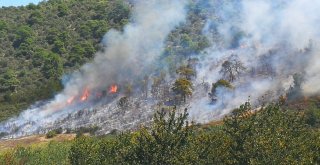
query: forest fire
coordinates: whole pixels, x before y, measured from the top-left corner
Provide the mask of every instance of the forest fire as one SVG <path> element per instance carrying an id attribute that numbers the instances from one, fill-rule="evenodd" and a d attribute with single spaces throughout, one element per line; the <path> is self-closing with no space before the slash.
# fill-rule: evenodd
<path id="1" fill-rule="evenodd" d="M 72 104 L 75 98 L 74 96 L 70 98 L 67 100 L 68 105 L 69 104 Z"/>
<path id="2" fill-rule="evenodd" d="M 117 93 L 118 89 L 118 86 L 116 85 L 112 85 L 109 90 L 109 94 L 110 93 L 112 94 Z"/>
<path id="3" fill-rule="evenodd" d="M 82 94 L 79 98 L 80 103 L 81 102 L 83 102 L 87 101 L 90 95 L 90 90 L 87 88 L 85 88 Z M 116 85 L 111 85 L 108 91 L 110 95 L 111 94 L 114 94 L 118 92 L 118 86 Z M 96 99 L 100 99 L 104 96 L 106 95 L 103 93 L 107 91 L 97 92 L 94 94 L 92 95 L 94 95 Z M 73 104 L 75 101 L 77 97 L 75 96 L 70 97 L 67 101 L 67 104 Z"/>
<path id="4" fill-rule="evenodd" d="M 82 101 L 86 101 L 88 98 L 90 93 L 88 89 L 86 87 L 80 99 Z"/>

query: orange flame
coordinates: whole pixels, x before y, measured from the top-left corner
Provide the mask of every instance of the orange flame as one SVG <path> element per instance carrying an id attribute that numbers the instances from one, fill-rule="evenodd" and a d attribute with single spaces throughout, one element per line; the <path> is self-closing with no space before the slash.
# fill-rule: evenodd
<path id="1" fill-rule="evenodd" d="M 73 96 L 71 97 L 67 100 L 67 103 L 70 104 L 74 101 L 75 97 Z"/>
<path id="2" fill-rule="evenodd" d="M 82 101 L 84 101 L 88 99 L 90 93 L 88 89 L 86 87 L 80 99 Z"/>
<path id="3" fill-rule="evenodd" d="M 109 93 L 117 93 L 118 87 L 117 85 L 112 85 L 109 90 Z"/>

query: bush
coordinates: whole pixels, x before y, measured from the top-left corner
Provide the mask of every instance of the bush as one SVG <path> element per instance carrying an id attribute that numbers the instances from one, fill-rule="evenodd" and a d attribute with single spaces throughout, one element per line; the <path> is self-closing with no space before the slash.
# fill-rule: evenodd
<path id="1" fill-rule="evenodd" d="M 47 139 L 55 137 L 57 134 L 58 133 L 54 130 L 51 131 L 50 130 L 47 134 L 46 132 L 46 137 Z"/>
<path id="2" fill-rule="evenodd" d="M 186 111 L 179 113 L 174 109 L 170 111 L 163 110 L 155 114 L 153 122 L 149 128 L 143 127 L 136 132 L 113 135 L 107 135 L 99 137 L 92 137 L 82 136 L 76 139 L 70 144 L 50 143 L 48 146 L 34 149 L 28 148 L 19 148 L 11 152 L 0 155 L 0 164 L 109 164 L 320 164 L 320 146 L 319 131 L 312 128 L 305 124 L 305 119 L 301 114 L 281 109 L 278 105 L 270 105 L 253 113 L 250 104 L 246 103 L 226 117 L 222 126 L 190 126 L 187 120 L 188 114 Z"/>
<path id="3" fill-rule="evenodd" d="M 93 126 L 87 127 L 81 127 L 76 130 L 77 137 L 81 137 L 84 133 L 89 133 L 90 135 L 94 135 L 97 130 L 99 130 L 99 127 L 94 125 Z"/>

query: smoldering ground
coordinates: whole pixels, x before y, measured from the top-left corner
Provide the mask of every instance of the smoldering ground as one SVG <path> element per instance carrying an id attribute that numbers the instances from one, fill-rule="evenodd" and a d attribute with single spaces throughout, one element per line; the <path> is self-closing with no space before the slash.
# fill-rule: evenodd
<path id="1" fill-rule="evenodd" d="M 134 7 L 130 23 L 124 27 L 123 31 L 111 30 L 107 32 L 103 39 L 103 45 L 105 46 L 102 51 L 97 52 L 93 61 L 82 66 L 80 70 L 72 74 L 66 83 L 63 91 L 56 95 L 54 99 L 41 106 L 34 106 L 22 113 L 16 118 L 11 119 L 0 126 L 0 132 L 11 132 L 17 130 L 10 130 L 10 126 L 14 126 L 15 129 L 31 123 L 32 127 L 23 127 L 24 131 L 29 132 L 34 131 L 37 127 L 53 121 L 72 111 L 87 107 L 94 106 L 87 97 L 89 91 L 94 90 L 102 90 L 106 89 L 111 85 L 115 83 L 121 83 L 132 79 L 136 79 L 149 73 L 151 65 L 154 61 L 161 53 L 163 49 L 166 37 L 170 32 L 173 29 L 185 20 L 186 14 L 185 6 L 187 2 L 183 0 L 150 0 L 146 1 L 135 1 Z M 81 100 L 88 100 L 89 103 L 79 105 L 67 105 L 67 102 L 77 101 L 81 95 L 85 95 Z"/>
<path id="2" fill-rule="evenodd" d="M 197 78 L 194 83 L 194 94 L 189 101 L 191 118 L 199 122 L 206 122 L 215 119 L 219 119 L 249 99 L 253 105 L 259 105 L 265 102 L 277 100 L 280 95 L 286 94 L 293 84 L 293 75 L 298 74 L 302 75 L 304 80 L 301 86 L 301 90 L 304 95 L 311 95 L 318 94 L 320 89 L 317 85 L 319 81 L 318 48 L 319 39 L 318 24 L 320 16 L 317 12 L 320 8 L 320 2 L 297 0 L 290 1 L 264 0 L 251 1 L 247 0 L 209 0 L 202 6 L 207 8 L 209 13 L 206 18 L 206 23 L 202 31 L 211 43 L 211 47 L 194 56 L 200 60 L 197 66 Z M 136 79 L 143 79 L 144 75 L 152 74 L 152 67 L 158 63 L 157 59 L 163 51 L 166 38 L 171 31 L 186 19 L 186 9 L 187 1 L 172 0 L 150 1 L 135 1 L 134 9 L 130 23 L 124 27 L 123 32 L 112 30 L 107 33 L 103 40 L 104 50 L 96 54 L 92 62 L 84 65 L 78 72 L 73 73 L 65 84 L 65 89 L 52 100 L 41 106 L 36 105 L 23 113 L 19 117 L 11 119 L 0 126 L 0 132 L 10 132 L 9 127 L 13 125 L 22 126 L 23 131 L 31 133 L 40 126 L 54 121 L 62 117 L 71 111 L 76 111 L 86 106 L 96 106 L 89 101 L 88 104 L 63 107 L 68 99 L 83 94 L 84 89 L 93 90 L 104 90 L 113 84 L 122 83 Z M 208 95 L 208 91 L 200 87 L 203 82 L 211 84 L 220 79 L 228 79 L 222 73 L 222 64 L 235 55 L 245 68 L 236 77 L 232 82 L 233 89 L 220 88 L 216 90 L 217 101 L 211 105 Z"/>
<path id="3" fill-rule="evenodd" d="M 307 96 L 314 95 L 319 93 L 319 87 L 316 85 L 319 81 L 319 59 L 318 49 L 319 39 L 319 24 L 320 14 L 317 12 L 320 8 L 320 2 L 299 0 L 289 1 L 262 0 L 254 1 L 247 1 L 231 0 L 229 1 L 210 1 L 212 10 L 211 16 L 208 20 L 203 32 L 212 39 L 212 46 L 199 55 L 201 60 L 198 70 L 199 74 L 203 81 L 213 83 L 220 79 L 226 78 L 220 73 L 222 63 L 226 61 L 232 56 L 236 55 L 246 68 L 236 80 L 232 83 L 235 87 L 233 91 L 227 91 L 224 89 L 219 89 L 217 93 L 218 102 L 213 105 L 202 103 L 209 102 L 207 97 L 195 97 L 191 102 L 191 114 L 202 116 L 198 121 L 201 122 L 220 118 L 249 99 L 255 105 L 259 105 L 263 102 L 274 101 L 278 99 L 280 95 L 285 95 L 293 84 L 293 75 L 298 74 L 303 77 L 303 82 L 301 86 L 301 92 Z M 218 37 L 219 42 L 216 42 Z"/>

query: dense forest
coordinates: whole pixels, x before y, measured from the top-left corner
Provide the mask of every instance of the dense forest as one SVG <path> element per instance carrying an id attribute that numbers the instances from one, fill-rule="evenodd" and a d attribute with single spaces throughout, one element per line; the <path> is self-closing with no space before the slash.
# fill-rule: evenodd
<path id="1" fill-rule="evenodd" d="M 81 1 L 71 0 L 65 1 L 55 0 L 51 0 L 46 2 L 42 2 L 38 5 L 30 4 L 26 6 L 16 7 L 4 7 L 0 9 L 0 40 L 1 44 L 0 53 L 0 110 L 0 121 L 16 115 L 22 110 L 26 108 L 36 101 L 52 98 L 56 92 L 61 90 L 62 86 L 62 76 L 77 68 L 89 60 L 93 58 L 95 52 L 100 49 L 99 44 L 104 34 L 111 28 L 120 29 L 127 23 L 130 11 L 130 5 L 121 1 L 97 1 L 93 3 L 90 1 Z"/>
<path id="2" fill-rule="evenodd" d="M 66 1 L 54 0 L 49 0 L 38 5 L 30 4 L 26 6 L 16 7 L 4 7 L 0 9 L 0 31 L 1 35 L 0 70 L 1 75 L 0 80 L 0 121 L 16 115 L 37 101 L 42 100 L 50 99 L 63 88 L 63 81 L 67 78 L 68 74 L 77 69 L 83 64 L 93 59 L 95 52 L 102 49 L 102 45 L 101 41 L 104 35 L 108 30 L 113 29 L 121 30 L 125 24 L 129 21 L 131 6 L 130 2 L 121 0 L 101 1 L 90 1 L 84 0 L 80 1 L 70 0 Z M 171 33 L 168 37 L 166 44 L 166 49 L 159 61 L 163 61 L 170 69 L 170 74 L 175 73 L 178 68 L 181 61 L 188 59 L 189 56 L 200 51 L 209 46 L 208 39 L 203 35 L 201 30 L 204 25 L 204 21 L 207 13 L 201 1 L 193 1 L 189 6 L 188 21 Z"/>
<path id="3" fill-rule="evenodd" d="M 187 6 L 188 10 L 186 21 L 172 31 L 165 40 L 164 50 L 153 69 L 156 73 L 154 77 L 149 77 L 145 75 L 143 80 L 139 80 L 139 94 L 147 101 L 151 94 L 153 99 L 159 101 L 150 125 L 143 125 L 133 131 L 114 130 L 105 135 L 96 134 L 98 127 L 82 128 L 66 132 L 59 129 L 48 131 L 45 138 L 49 139 L 63 133 L 76 133 L 76 138 L 70 141 L 60 142 L 50 142 L 44 145 L 23 146 L 3 151 L 0 150 L 0 164 L 153 164 L 320 164 L 320 98 L 316 96 L 303 97 L 301 87 L 303 79 L 300 74 L 294 74 L 293 83 L 288 92 L 271 102 L 265 102 L 262 97 L 261 105 L 253 107 L 249 96 L 247 102 L 235 109 L 219 121 L 202 124 L 190 121 L 188 107 L 183 112 L 180 105 L 188 105 L 195 88 L 194 81 L 197 75 L 195 65 L 198 61 L 193 55 L 198 54 L 210 46 L 211 40 L 219 40 L 219 35 L 213 32 L 207 37 L 203 32 L 205 21 L 210 16 L 205 0 L 191 0 Z M 130 22 L 134 1 L 128 0 L 47 0 L 36 5 L 32 4 L 19 7 L 1 7 L 0 15 L 0 122 L 17 115 L 38 101 L 51 99 L 62 90 L 70 74 L 94 58 L 96 52 L 103 51 L 104 36 L 111 28 L 120 31 Z M 217 101 L 217 96 L 220 90 L 232 91 L 235 87 L 233 83 L 246 68 L 237 55 L 233 55 L 222 63 L 219 74 L 223 77 L 216 82 L 204 83 L 198 86 L 205 89 L 204 95 L 209 100 L 207 104 L 214 105 Z M 117 107 L 122 115 L 134 108 L 141 106 L 132 101 L 134 84 L 128 83 L 122 87 L 123 96 L 117 100 Z M 232 40 L 230 47 L 240 47 L 238 40 L 244 34 L 234 29 L 235 36 Z M 272 75 L 269 64 L 261 66 L 268 69 L 260 71 L 249 70 L 250 74 Z M 79 110 L 79 114 L 85 115 L 84 111 Z M 303 53 L 308 53 L 309 49 L 305 48 Z M 170 81 L 166 81 L 165 77 L 171 77 Z M 159 106 L 165 104 L 169 106 Z"/>

